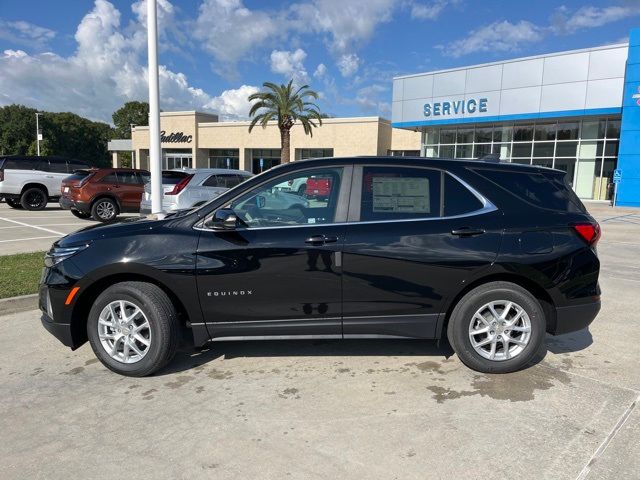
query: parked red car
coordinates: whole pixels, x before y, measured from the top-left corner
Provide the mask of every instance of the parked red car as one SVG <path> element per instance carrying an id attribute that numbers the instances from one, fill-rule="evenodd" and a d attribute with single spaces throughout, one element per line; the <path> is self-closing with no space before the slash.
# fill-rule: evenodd
<path id="1" fill-rule="evenodd" d="M 322 177 L 312 176 L 307 179 L 306 183 L 306 187 L 304 195 L 308 198 L 323 199 L 328 199 L 331 192 L 331 178 L 327 177 Z"/>
<path id="2" fill-rule="evenodd" d="M 149 171 L 121 168 L 104 168 L 98 169 L 75 170 L 74 174 L 63 180 L 61 190 L 60 206 L 71 211 L 76 217 L 86 219 L 92 218 L 97 221 L 106 222 L 113 221 L 119 213 L 130 212 L 139 212 L 142 196 L 144 192 L 144 184 L 149 181 Z"/>

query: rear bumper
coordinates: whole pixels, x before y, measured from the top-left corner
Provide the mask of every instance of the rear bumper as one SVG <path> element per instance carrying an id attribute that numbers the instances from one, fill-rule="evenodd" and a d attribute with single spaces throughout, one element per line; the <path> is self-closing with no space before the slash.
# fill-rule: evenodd
<path id="1" fill-rule="evenodd" d="M 60 207 L 64 209 L 69 210 L 73 209 L 85 213 L 90 213 L 90 206 L 88 202 L 75 201 L 68 197 L 62 196 L 59 200 Z"/>
<path id="2" fill-rule="evenodd" d="M 583 304 L 561 307 L 556 307 L 556 321 L 555 330 L 548 332 L 554 335 L 559 335 L 576 331 L 586 328 L 591 324 L 599 312 L 601 307 L 601 303 L 599 299 L 598 300 Z"/>

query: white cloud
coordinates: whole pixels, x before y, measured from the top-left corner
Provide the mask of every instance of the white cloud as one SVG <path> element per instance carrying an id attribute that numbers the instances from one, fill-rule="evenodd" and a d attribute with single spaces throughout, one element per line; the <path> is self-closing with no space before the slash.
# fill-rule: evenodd
<path id="1" fill-rule="evenodd" d="M 525 21 L 514 23 L 507 21 L 496 22 L 476 30 L 471 31 L 467 37 L 457 40 L 446 45 L 439 45 L 438 48 L 448 55 L 454 57 L 458 57 L 475 52 L 501 52 L 517 50 L 521 45 L 538 41 L 543 38 L 543 30 L 531 22 Z"/>
<path id="2" fill-rule="evenodd" d="M 94 8 L 84 17 L 78 26 L 75 36 L 77 48 L 73 55 L 64 57 L 51 53 L 29 55 L 21 50 L 6 50 L 0 57 L 0 104 L 21 103 L 52 111 L 72 111 L 92 119 L 110 122 L 112 113 L 126 101 L 148 99 L 146 60 L 146 36 L 137 34 L 141 29 L 131 29 L 129 34 L 122 33 L 120 22 L 120 12 L 107 0 L 95 0 Z M 173 71 L 162 65 L 160 71 L 161 108 L 166 110 L 181 109 L 202 109 L 220 112 L 224 118 L 245 118 L 249 108 L 246 92 L 253 93 L 255 88 L 245 85 L 235 90 L 227 90 L 217 98 L 198 88 L 193 87 L 183 73 Z"/>
<path id="3" fill-rule="evenodd" d="M 640 14 L 640 5 L 636 2 L 628 2 L 628 5 L 603 7 L 583 6 L 571 14 L 567 7 L 560 7 L 553 16 L 551 29 L 556 33 L 562 34 L 571 33 L 582 29 L 598 27 Z"/>
<path id="4" fill-rule="evenodd" d="M 327 68 L 324 63 L 319 63 L 321 64 L 318 64 L 314 72 L 313 76 L 316 78 L 321 78 L 325 76 L 327 72 Z"/>
<path id="5" fill-rule="evenodd" d="M 338 59 L 337 64 L 338 68 L 343 76 L 347 77 L 351 76 L 356 73 L 360 64 L 360 58 L 355 54 L 344 54 Z"/>
<path id="6" fill-rule="evenodd" d="M 246 8 L 241 0 L 204 0 L 199 9 L 199 14 L 195 24 L 194 37 L 201 41 L 204 49 L 211 54 L 218 62 L 216 71 L 227 78 L 237 78 L 236 64 L 240 60 L 251 56 L 257 48 L 264 46 L 284 32 L 279 26 L 278 15 L 271 15 L 266 12 Z"/>
<path id="7" fill-rule="evenodd" d="M 50 29 L 46 28 L 24 21 L 6 21 L 0 18 L 0 39 L 6 40 L 14 43 L 18 45 L 39 49 L 45 48 L 51 40 L 55 39 L 56 32 Z"/>
<path id="8" fill-rule="evenodd" d="M 302 49 L 299 48 L 294 51 L 277 50 L 273 50 L 270 55 L 271 69 L 272 72 L 283 75 L 286 79 L 286 80 L 293 79 L 295 84 L 300 85 L 307 84 L 309 80 L 308 74 L 304 66 L 304 61 L 307 56 L 306 52 Z"/>
<path id="9" fill-rule="evenodd" d="M 458 0 L 434 0 L 426 3 L 420 2 L 411 2 L 410 5 L 411 9 L 410 14 L 413 19 L 426 20 L 434 20 L 439 17 L 444 9 L 451 4 L 458 3 Z"/>
<path id="10" fill-rule="evenodd" d="M 391 106 L 388 100 L 389 87 L 378 84 L 374 84 L 366 87 L 360 88 L 357 92 L 355 99 L 355 103 L 360 106 L 361 110 L 366 113 L 370 113 L 378 115 L 387 116 L 391 113 Z"/>

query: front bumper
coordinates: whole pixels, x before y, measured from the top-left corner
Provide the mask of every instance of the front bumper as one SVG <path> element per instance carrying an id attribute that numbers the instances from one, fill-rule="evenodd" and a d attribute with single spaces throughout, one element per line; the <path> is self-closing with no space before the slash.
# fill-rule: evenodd
<path id="1" fill-rule="evenodd" d="M 581 330 L 589 326 L 593 321 L 599 312 L 601 307 L 601 303 L 599 299 L 592 302 L 576 305 L 561 307 L 556 307 L 556 321 L 555 330 L 548 332 L 554 335 L 559 335 L 576 331 Z"/>
<path id="2" fill-rule="evenodd" d="M 73 348 L 74 346 L 73 338 L 72 336 L 71 325 L 66 323 L 55 323 L 47 313 L 43 312 L 41 318 L 41 322 L 45 329 L 55 337 L 63 344 L 68 347 Z"/>

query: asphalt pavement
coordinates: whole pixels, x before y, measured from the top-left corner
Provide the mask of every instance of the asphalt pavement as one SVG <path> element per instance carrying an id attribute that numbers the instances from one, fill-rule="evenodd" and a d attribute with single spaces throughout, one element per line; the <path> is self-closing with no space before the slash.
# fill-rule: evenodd
<path id="1" fill-rule="evenodd" d="M 481 375 L 463 366 L 447 346 L 428 341 L 391 341 L 219 342 L 204 350 L 180 352 L 172 365 L 155 377 L 136 379 L 118 376 L 99 365 L 88 344 L 72 353 L 41 328 L 37 311 L 0 317 L 0 476 L 4 479 L 107 479 L 134 476 L 158 479 L 422 479 L 524 478 L 529 479 L 640 479 L 640 295 L 640 211 L 589 206 L 604 230 L 598 249 L 602 262 L 603 309 L 589 330 L 547 339 L 548 351 L 534 367 L 509 375 Z"/>

